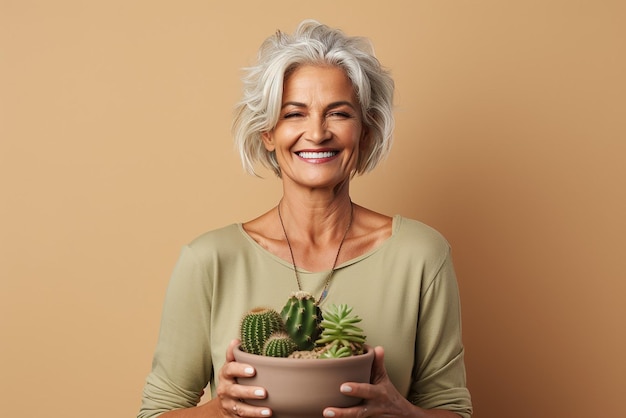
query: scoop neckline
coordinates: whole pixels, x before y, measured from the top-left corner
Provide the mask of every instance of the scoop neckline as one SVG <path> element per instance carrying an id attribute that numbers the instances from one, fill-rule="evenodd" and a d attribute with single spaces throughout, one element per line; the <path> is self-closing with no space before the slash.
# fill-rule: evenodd
<path id="1" fill-rule="evenodd" d="M 339 270 L 371 256 L 389 245 L 391 241 L 395 238 L 400 227 L 403 219 L 401 215 L 395 214 L 397 215 L 392 216 L 392 233 L 386 240 L 376 247 L 358 256 L 344 262 L 335 267 L 335 271 Z M 294 265 L 272 253 L 262 246 L 247 233 L 243 227 L 243 221 L 235 224 L 242 235 L 249 243 L 262 253 L 268 256 L 283 265 L 292 269 Z M 297 267 L 299 273 L 312 275 L 317 274 L 327 273 L 331 270 L 318 271 L 314 272 Z"/>

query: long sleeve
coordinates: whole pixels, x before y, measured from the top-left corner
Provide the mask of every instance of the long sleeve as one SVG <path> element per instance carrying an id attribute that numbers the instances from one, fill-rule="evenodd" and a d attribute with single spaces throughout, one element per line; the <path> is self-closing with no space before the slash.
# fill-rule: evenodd
<path id="1" fill-rule="evenodd" d="M 145 385 L 139 418 L 154 417 L 164 412 L 174 409 L 191 407 L 196 405 L 212 373 L 212 360 L 209 347 L 210 297 L 209 281 L 204 270 L 198 262 L 190 247 L 184 247 L 173 273 L 168 287 L 164 304 L 159 337 L 153 360 L 152 368 Z"/>
<path id="2" fill-rule="evenodd" d="M 466 387 L 466 378 L 464 362 L 464 349 L 461 336 L 461 316 L 459 294 L 456 278 L 449 250 L 446 258 L 434 277 L 426 281 L 421 298 L 416 343 L 416 363 L 413 370 L 414 376 L 409 397 L 410 401 L 424 408 L 443 408 L 458 413 L 464 417 L 470 418 L 472 411 L 469 392 Z"/>

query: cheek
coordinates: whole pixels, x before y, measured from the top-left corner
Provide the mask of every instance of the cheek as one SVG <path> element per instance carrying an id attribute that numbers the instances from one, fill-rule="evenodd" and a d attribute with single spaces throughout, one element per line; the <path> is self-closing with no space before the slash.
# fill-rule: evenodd
<path id="1" fill-rule="evenodd" d="M 362 129 L 354 128 L 349 131 L 351 132 L 346 132 L 346 138 L 351 138 L 353 144 L 355 149 L 360 150 L 364 149 L 363 148 L 366 144 L 365 136 Z"/>

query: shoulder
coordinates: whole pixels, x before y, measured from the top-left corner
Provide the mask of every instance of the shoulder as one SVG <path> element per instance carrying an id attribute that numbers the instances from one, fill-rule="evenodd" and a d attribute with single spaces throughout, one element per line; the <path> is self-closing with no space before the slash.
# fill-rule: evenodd
<path id="1" fill-rule="evenodd" d="M 416 251 L 426 255 L 430 259 L 442 259 L 446 257 L 450 251 L 450 245 L 446 238 L 436 229 L 422 222 L 399 215 L 394 216 L 393 237 L 398 245 L 409 250 Z"/>
<path id="2" fill-rule="evenodd" d="M 430 242 L 431 244 L 440 245 L 447 247 L 449 244 L 445 237 L 436 229 L 420 221 L 402 216 L 397 214 L 394 218 L 394 233 L 406 239 Z"/>
<path id="3" fill-rule="evenodd" d="M 220 228 L 208 231 L 196 237 L 185 246 L 196 254 L 211 254 L 219 252 L 226 252 L 234 250 L 239 251 L 246 246 L 246 237 L 242 233 L 240 224 L 235 223 Z"/>

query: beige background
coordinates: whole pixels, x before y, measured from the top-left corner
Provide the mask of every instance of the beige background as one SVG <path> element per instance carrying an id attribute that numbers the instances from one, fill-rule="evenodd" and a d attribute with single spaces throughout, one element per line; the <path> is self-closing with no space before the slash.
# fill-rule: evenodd
<path id="1" fill-rule="evenodd" d="M 240 68 L 252 62 L 260 41 L 279 27 L 290 32 L 302 18 L 311 17 L 373 39 L 379 56 L 397 80 L 397 131 L 392 157 L 374 173 L 354 181 L 353 200 L 389 214 L 398 213 L 425 221 L 444 233 L 453 246 L 462 297 L 469 383 L 478 418 L 568 417 L 623 416 L 626 368 L 625 193 L 626 8 L 623 1 L 332 1 L 302 2 L 0 0 L 0 415 L 8 417 L 132 417 L 136 412 L 158 331 L 161 304 L 168 278 L 181 246 L 205 230 L 250 218 L 277 203 L 280 183 L 269 175 L 263 180 L 243 175 L 229 133 L 232 109 L 240 93 Z"/>

